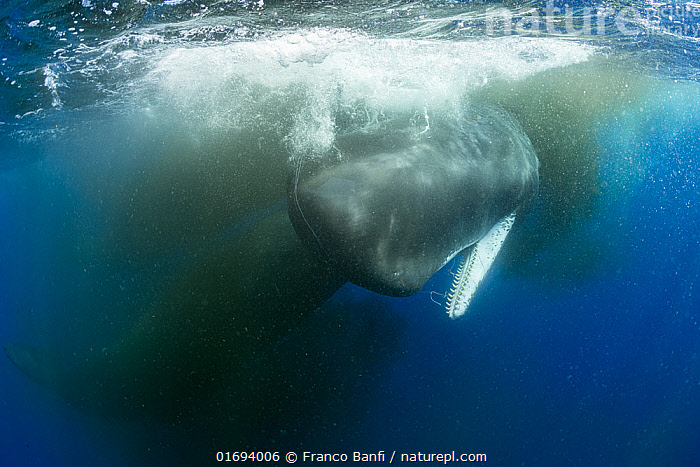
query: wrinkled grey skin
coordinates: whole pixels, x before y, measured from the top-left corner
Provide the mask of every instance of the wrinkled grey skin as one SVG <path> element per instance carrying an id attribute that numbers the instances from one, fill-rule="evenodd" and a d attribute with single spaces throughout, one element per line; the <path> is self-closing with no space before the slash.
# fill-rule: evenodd
<path id="1" fill-rule="evenodd" d="M 359 130 L 337 138 L 337 148 L 341 157 L 328 156 L 322 161 L 302 161 L 290 182 L 288 207 L 291 220 L 299 237 L 345 278 L 372 291 L 393 296 L 407 296 L 418 292 L 428 279 L 458 253 L 476 243 L 503 217 L 515 212 L 517 221 L 529 210 L 537 194 L 539 163 L 529 139 L 512 117 L 492 107 L 481 106 L 464 109 L 458 117 L 433 118 L 421 133 L 409 124 L 402 128 L 400 120 L 378 125 L 374 130 Z"/>

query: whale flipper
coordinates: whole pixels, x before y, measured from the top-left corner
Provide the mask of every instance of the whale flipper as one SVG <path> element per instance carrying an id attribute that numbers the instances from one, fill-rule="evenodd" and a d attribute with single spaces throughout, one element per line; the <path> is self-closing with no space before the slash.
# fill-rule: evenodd
<path id="1" fill-rule="evenodd" d="M 480 284 L 490 268 L 495 258 L 502 246 L 515 220 L 515 212 L 502 219 L 480 240 L 470 248 L 470 253 L 466 255 L 464 250 L 452 287 L 448 295 L 447 312 L 451 319 L 456 319 L 464 315 Z"/>
<path id="2" fill-rule="evenodd" d="M 46 387 L 55 387 L 60 366 L 52 353 L 28 345 L 20 344 L 9 344 L 4 346 L 4 350 L 9 359 L 23 372 L 33 380 Z"/>

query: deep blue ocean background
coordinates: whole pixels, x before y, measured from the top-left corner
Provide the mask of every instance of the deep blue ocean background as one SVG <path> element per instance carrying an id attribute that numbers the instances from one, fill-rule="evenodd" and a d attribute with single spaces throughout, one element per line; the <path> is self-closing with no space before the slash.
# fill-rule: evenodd
<path id="1" fill-rule="evenodd" d="M 598 164 L 605 195 L 603 208 L 578 228 L 577 241 L 588 238 L 605 246 L 593 275 L 567 281 L 530 280 L 510 273 L 498 260 L 480 289 L 467 318 L 452 323 L 426 293 L 398 300 L 379 296 L 347 284 L 319 314 L 317 333 L 321 342 L 327 315 L 378 326 L 368 315 L 380 312 L 385 329 L 374 329 L 373 352 L 386 353 L 350 379 L 355 382 L 332 401 L 319 404 L 314 410 L 328 411 L 332 425 L 306 426 L 288 440 L 255 447 L 259 450 L 338 452 L 375 451 L 486 453 L 491 465 L 697 465 L 700 458 L 700 243 L 700 88 L 697 84 L 700 43 L 680 28 L 673 34 L 637 38 L 638 43 L 620 45 L 622 50 L 659 50 L 666 59 L 658 74 L 678 87 L 652 91 L 644 120 L 633 114 L 600 122 L 595 131 L 602 150 Z M 47 335 L 45 340 L 68 355 L 83 342 L 70 337 L 90 335 L 88 315 L 101 324 L 95 332 L 113 336 L 127 329 L 137 314 L 110 315 L 109 307 L 129 308 L 114 287 L 100 287 L 100 275 L 136 274 L 125 265 L 106 272 L 97 265 L 92 276 L 67 245 L 77 235 L 96 236 L 104 207 L 90 201 L 100 184 L 119 183 L 104 173 L 112 163 L 73 157 L 70 142 L 51 143 L 50 127 L 70 120 L 95 122 L 83 131 L 93 136 L 79 148 L 108 147 L 121 139 L 107 131 L 99 109 L 85 105 L 128 88 L 121 83 L 100 83 L 100 72 L 60 85 L 79 89 L 52 106 L 62 89 L 25 71 L 43 68 L 61 54 L 57 37 L 44 38 L 28 22 L 53 18 L 67 31 L 76 11 L 89 18 L 83 37 L 111 39 L 137 27 L 189 20 L 200 9 L 192 2 L 122 2 L 122 7 L 96 1 L 2 2 L 0 91 L 0 341 L 3 345 Z M 124 465 L 143 462 L 143 452 L 133 452 L 132 425 L 91 416 L 68 405 L 59 395 L 33 382 L 2 355 L 0 362 L 0 465 Z M 149 433 L 149 463 L 178 463 L 179 437 L 167 428 Z M 627 182 L 619 155 L 630 151 L 644 162 L 643 177 Z M 334 350 L 336 371 L 356 371 L 352 345 Z M 215 439 L 199 465 L 213 461 L 216 450 L 236 451 L 236 440 Z M 222 15 L 258 10 L 257 2 L 221 2 Z M 570 250 L 563 240 L 552 252 L 564 270 Z M 451 278 L 442 270 L 426 287 L 441 291 Z M 149 284 L 132 286 L 144 303 L 153 292 Z M 377 21 L 362 28 L 401 28 L 394 23 Z M 525 226 L 537 225 L 537 207 Z M 641 3 L 634 6 L 648 16 L 650 7 Z M 119 151 L 109 150 L 108 160 L 119 160 Z M 43 109 L 43 118 L 31 119 L 38 107 Z M 122 160 L 119 171 L 130 165 Z"/>

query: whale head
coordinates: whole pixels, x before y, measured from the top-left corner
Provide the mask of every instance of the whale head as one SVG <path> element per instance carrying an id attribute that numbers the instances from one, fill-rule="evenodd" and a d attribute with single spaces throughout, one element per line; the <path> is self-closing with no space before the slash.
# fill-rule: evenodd
<path id="1" fill-rule="evenodd" d="M 453 258 L 482 240 L 499 221 L 512 214 L 518 218 L 530 208 L 537 192 L 539 163 L 529 140 L 514 120 L 503 112 L 490 107 L 471 107 L 455 120 L 433 123 L 430 131 L 418 136 L 392 130 L 384 139 L 378 136 L 384 128 L 361 131 L 338 137 L 337 145 L 342 156 L 339 161 L 305 163 L 299 160 L 290 182 L 288 203 L 290 218 L 299 237 L 346 279 L 369 290 L 390 296 L 407 296 L 418 292 L 429 278 Z"/>

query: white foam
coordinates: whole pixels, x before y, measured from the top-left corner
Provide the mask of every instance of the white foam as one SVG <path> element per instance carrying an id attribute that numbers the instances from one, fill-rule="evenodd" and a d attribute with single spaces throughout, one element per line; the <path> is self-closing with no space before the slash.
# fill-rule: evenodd
<path id="1" fill-rule="evenodd" d="M 271 37 L 213 45 L 179 47 L 168 50 L 158 59 L 147 79 L 175 108 L 206 125 L 223 128 L 237 125 L 256 111 L 256 98 L 251 93 L 265 89 L 270 93 L 291 93 L 304 88 L 309 100 L 296 113 L 297 124 L 287 140 L 295 151 L 314 153 L 328 149 L 333 143 L 332 108 L 360 102 L 376 115 L 385 112 L 418 112 L 421 116 L 437 108 L 447 109 L 458 104 L 470 92 L 495 79 L 518 80 L 547 69 L 584 61 L 595 52 L 595 48 L 575 41 L 548 38 L 506 37 L 461 41 L 417 40 L 409 38 L 377 38 L 351 31 L 318 28 L 291 32 Z"/>
<path id="2" fill-rule="evenodd" d="M 44 80 L 44 85 L 48 90 L 52 97 L 52 107 L 59 109 L 62 107 L 62 102 L 58 92 L 58 87 L 61 85 L 58 74 L 52 65 L 48 64 L 43 68 Z"/>
<path id="3" fill-rule="evenodd" d="M 585 60 L 595 51 L 594 47 L 568 40 L 516 37 L 493 38 L 458 42 L 419 40 L 404 38 L 378 39 L 344 30 L 315 29 L 293 32 L 272 38 L 201 47 L 177 48 L 166 54 L 156 66 L 154 72 L 163 85 L 163 91 L 188 94 L 218 87 L 233 77 L 241 77 L 250 82 L 277 89 L 296 83 L 324 86 L 343 85 L 343 90 L 359 97 L 372 99 L 380 106 L 400 105 L 401 101 L 453 99 L 493 78 L 519 79 L 549 68 L 564 66 Z"/>
<path id="4" fill-rule="evenodd" d="M 236 58 L 237 63 L 274 63 L 285 68 L 292 63 L 304 63 L 308 65 L 320 65 L 325 72 L 341 69 L 347 73 L 350 68 L 359 67 L 358 71 L 374 70 L 379 65 L 377 72 L 397 71 L 403 76 L 410 76 L 409 70 L 420 69 L 436 74 L 449 70 L 460 74 L 458 70 L 491 69 L 506 69 L 519 72 L 535 72 L 545 67 L 560 66 L 585 60 L 595 48 L 591 46 L 569 40 L 514 36 L 457 42 L 445 41 L 416 40 L 408 38 L 392 38 L 378 39 L 345 30 L 314 29 L 293 32 L 273 38 L 254 41 L 239 42 L 216 46 L 206 45 L 204 56 L 202 48 L 191 48 L 188 55 L 178 55 L 190 64 L 200 61 L 209 62 L 219 57 L 227 62 L 229 58 Z M 161 65 L 167 69 L 170 60 L 166 58 Z M 436 69 L 426 70 L 425 65 L 436 65 Z M 404 65 L 401 69 L 396 65 Z"/>

